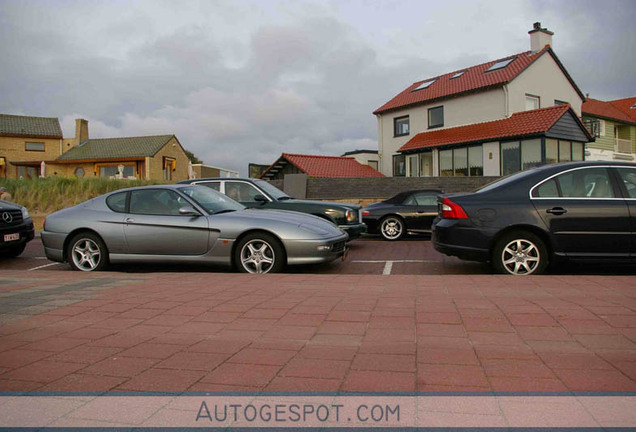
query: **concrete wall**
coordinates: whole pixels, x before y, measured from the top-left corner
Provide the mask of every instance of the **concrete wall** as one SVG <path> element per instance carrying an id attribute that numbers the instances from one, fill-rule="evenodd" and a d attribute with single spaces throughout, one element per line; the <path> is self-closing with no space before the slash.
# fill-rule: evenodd
<path id="1" fill-rule="evenodd" d="M 416 189 L 441 189 L 447 193 L 472 191 L 495 180 L 500 177 L 403 177 L 395 178 L 386 177 L 382 178 L 307 178 L 306 199 L 347 202 L 364 205 L 383 200 L 392 196 L 402 191 Z M 280 189 L 285 190 L 284 180 L 275 180 L 269 182 Z M 297 198 L 303 197 L 292 195 Z"/>

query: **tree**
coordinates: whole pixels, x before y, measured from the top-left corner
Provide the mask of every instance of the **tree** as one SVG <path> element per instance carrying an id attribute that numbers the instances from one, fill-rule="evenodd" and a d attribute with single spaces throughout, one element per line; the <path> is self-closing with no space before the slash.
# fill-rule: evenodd
<path id="1" fill-rule="evenodd" d="M 192 164 L 203 164 L 203 162 L 199 159 L 191 152 L 187 150 L 184 149 L 185 153 Z"/>

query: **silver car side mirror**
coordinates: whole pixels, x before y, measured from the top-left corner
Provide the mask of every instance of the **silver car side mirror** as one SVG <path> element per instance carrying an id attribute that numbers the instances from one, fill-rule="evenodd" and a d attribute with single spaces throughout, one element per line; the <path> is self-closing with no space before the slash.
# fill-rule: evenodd
<path id="1" fill-rule="evenodd" d="M 180 215 L 189 216 L 199 216 L 202 214 L 201 213 L 197 211 L 197 210 L 190 206 L 185 206 L 180 208 L 179 209 L 179 213 Z"/>

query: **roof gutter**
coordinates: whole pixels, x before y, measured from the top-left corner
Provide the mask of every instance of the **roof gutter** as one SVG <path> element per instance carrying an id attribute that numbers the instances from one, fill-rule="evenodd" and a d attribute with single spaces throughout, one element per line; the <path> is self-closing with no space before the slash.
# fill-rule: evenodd
<path id="1" fill-rule="evenodd" d="M 508 87 L 507 83 L 503 85 L 504 99 L 504 110 L 505 118 L 509 118 L 510 116 L 510 100 L 509 102 L 510 96 Z"/>

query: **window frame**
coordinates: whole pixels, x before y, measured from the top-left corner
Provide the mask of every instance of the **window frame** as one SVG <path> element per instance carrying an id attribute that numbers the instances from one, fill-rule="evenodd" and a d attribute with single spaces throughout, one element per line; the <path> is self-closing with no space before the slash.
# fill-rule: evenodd
<path id="1" fill-rule="evenodd" d="M 46 152 L 46 144 L 47 143 L 43 142 L 25 141 L 25 151 L 30 152 Z M 28 148 L 30 144 L 33 145 L 41 145 L 42 147 L 43 148 L 39 149 Z"/>
<path id="2" fill-rule="evenodd" d="M 394 138 L 397 137 L 407 136 L 410 135 L 410 116 L 408 115 L 404 115 L 406 116 L 401 116 L 393 118 L 394 132 Z M 398 124 L 403 122 L 406 121 L 407 128 L 407 132 L 405 133 L 398 133 Z"/>
<path id="3" fill-rule="evenodd" d="M 540 96 L 526 93 L 525 96 L 525 111 L 535 110 L 541 108 L 541 100 Z M 536 101 L 536 108 L 534 108 L 528 109 L 528 104 L 529 100 Z"/>
<path id="4" fill-rule="evenodd" d="M 428 116 L 427 128 L 430 129 L 442 127 L 444 126 L 444 105 L 428 108 Z M 441 123 L 437 124 L 431 124 L 431 115 L 433 111 L 434 110 L 441 110 Z"/>

